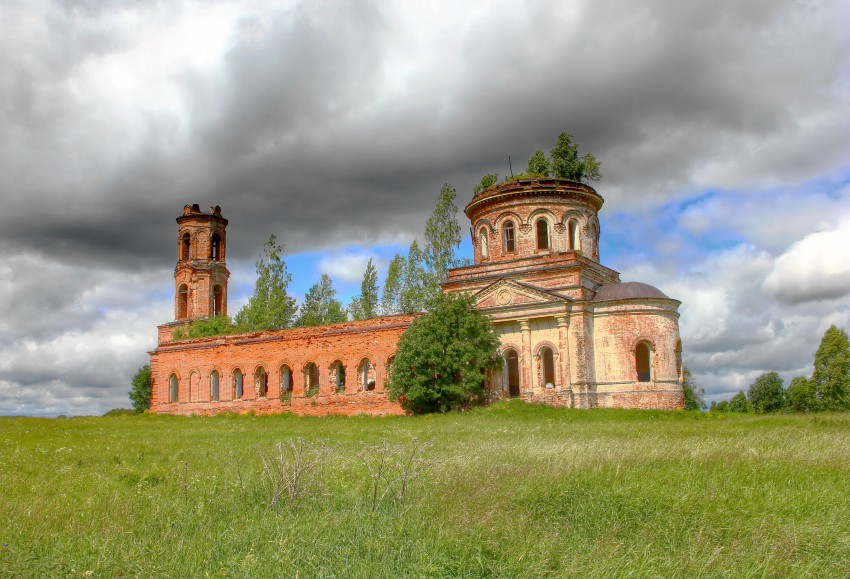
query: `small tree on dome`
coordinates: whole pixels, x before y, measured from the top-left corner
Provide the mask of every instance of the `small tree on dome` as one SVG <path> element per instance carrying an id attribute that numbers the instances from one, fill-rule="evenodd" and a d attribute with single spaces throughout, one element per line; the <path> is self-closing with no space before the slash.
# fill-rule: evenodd
<path id="1" fill-rule="evenodd" d="M 578 145 L 572 142 L 573 136 L 566 132 L 562 132 L 550 154 L 552 170 L 556 178 L 565 179 L 579 182 L 588 181 L 599 181 L 602 176 L 600 170 L 601 164 L 593 155 L 588 153 L 579 159 L 578 152 Z"/>
<path id="2" fill-rule="evenodd" d="M 530 175 L 535 175 L 549 177 L 551 168 L 549 159 L 541 149 L 537 149 L 528 162 L 526 173 Z"/>
<path id="3" fill-rule="evenodd" d="M 499 174 L 485 174 L 482 178 L 480 182 L 474 186 L 473 190 L 474 194 L 476 194 L 493 186 L 498 182 Z"/>

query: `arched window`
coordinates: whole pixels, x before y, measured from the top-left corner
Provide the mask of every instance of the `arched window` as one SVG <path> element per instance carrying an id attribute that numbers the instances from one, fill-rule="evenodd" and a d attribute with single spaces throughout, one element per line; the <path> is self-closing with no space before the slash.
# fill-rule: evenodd
<path id="1" fill-rule="evenodd" d="M 169 380 L 169 402 L 174 403 L 178 402 L 178 391 L 179 383 L 176 374 L 171 374 Z"/>
<path id="2" fill-rule="evenodd" d="M 649 344 L 642 342 L 637 345 L 635 353 L 637 380 L 640 382 L 647 382 L 651 381 L 651 352 Z"/>
<path id="3" fill-rule="evenodd" d="M 221 236 L 217 233 L 213 233 L 211 240 L 211 245 L 210 260 L 216 262 L 221 260 Z"/>
<path id="4" fill-rule="evenodd" d="M 234 399 L 241 399 L 243 395 L 243 375 L 240 369 L 235 369 L 233 373 L 234 393 Z"/>
<path id="5" fill-rule="evenodd" d="M 395 358 L 395 354 L 387 359 L 386 368 L 386 375 L 388 380 L 392 380 L 392 375 L 394 364 Z M 385 387 L 386 389 L 386 384 Z"/>
<path id="6" fill-rule="evenodd" d="M 258 367 L 255 373 L 255 383 L 257 391 L 258 397 L 267 397 L 268 388 L 267 373 L 263 367 Z"/>
<path id="7" fill-rule="evenodd" d="M 503 249 L 505 253 L 511 253 L 516 251 L 515 230 L 514 223 L 511 221 L 507 221 L 503 226 L 502 232 L 503 234 Z"/>
<path id="8" fill-rule="evenodd" d="M 178 300 L 177 309 L 177 318 L 182 319 L 188 317 L 188 288 L 186 284 L 181 284 L 178 288 L 177 296 Z"/>
<path id="9" fill-rule="evenodd" d="M 221 285 L 215 285 L 213 289 L 213 316 L 219 316 L 223 315 L 223 290 Z"/>
<path id="10" fill-rule="evenodd" d="M 280 390 L 281 394 L 287 393 L 292 391 L 292 375 L 291 370 L 288 365 L 283 365 L 280 370 L 281 376 L 281 381 Z"/>
<path id="11" fill-rule="evenodd" d="M 368 358 L 364 358 L 360 363 L 358 370 L 358 380 L 363 391 L 370 391 L 374 390 L 376 385 L 373 372 L 372 364 Z"/>
<path id="12" fill-rule="evenodd" d="M 306 396 L 312 396 L 319 393 L 319 370 L 315 363 L 310 362 L 304 367 L 305 393 Z"/>
<path id="13" fill-rule="evenodd" d="M 214 370 L 211 374 L 210 377 L 211 391 L 210 395 L 212 401 L 219 401 L 219 376 L 218 372 Z"/>
<path id="14" fill-rule="evenodd" d="M 537 249 L 544 250 L 549 249 L 549 229 L 548 220 L 541 218 L 536 221 L 536 227 Z"/>
<path id="15" fill-rule="evenodd" d="M 336 392 L 341 393 L 345 391 L 345 384 L 346 380 L 345 371 L 345 366 L 338 360 L 331 364 L 331 369 L 333 381 Z"/>
<path id="16" fill-rule="evenodd" d="M 191 237 L 187 231 L 182 237 L 181 241 L 181 245 L 180 260 L 186 261 L 190 259 Z"/>
<path id="17" fill-rule="evenodd" d="M 486 227 L 482 227 L 479 232 L 479 238 L 481 257 L 486 260 L 489 256 L 488 238 L 487 231 Z"/>
<path id="18" fill-rule="evenodd" d="M 568 223 L 568 250 L 576 250 L 580 249 L 579 244 L 580 246 L 578 221 L 574 219 L 570 219 Z"/>
<path id="19" fill-rule="evenodd" d="M 505 361 L 504 372 L 504 382 L 507 387 L 508 394 L 512 397 L 516 397 L 520 395 L 520 379 L 518 357 L 517 352 L 512 349 L 507 349 L 504 354 Z"/>
<path id="20" fill-rule="evenodd" d="M 554 358 L 552 349 L 548 347 L 543 347 L 540 351 L 540 359 L 542 367 L 542 377 L 545 387 L 550 388 L 554 386 L 555 380 Z"/>

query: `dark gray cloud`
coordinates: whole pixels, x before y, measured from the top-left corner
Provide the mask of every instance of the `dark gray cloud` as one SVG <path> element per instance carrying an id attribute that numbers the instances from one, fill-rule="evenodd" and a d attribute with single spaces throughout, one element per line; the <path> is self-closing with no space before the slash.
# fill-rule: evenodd
<path id="1" fill-rule="evenodd" d="M 229 220 L 229 253 L 234 269 L 251 260 L 269 232 L 277 232 L 290 251 L 312 251 L 409 238 L 419 231 L 442 183 L 457 185 L 461 206 L 483 172 L 508 173 L 508 154 L 519 172 L 535 147 L 550 148 L 561 129 L 573 132 L 582 148 L 603 160 L 605 210 L 644 219 L 661 204 L 673 203 L 710 189 L 756 190 L 842 174 L 850 157 L 850 39 L 843 28 L 850 16 L 847 6 L 828 2 L 650 2 L 626 7 L 617 2 L 436 3 L 413 8 L 374 2 L 294 2 L 286 6 L 263 6 L 234 2 L 64 2 L 41 0 L 0 6 L 0 247 L 7 253 L 0 302 L 9 304 L 0 327 L 0 379 L 23 384 L 23 374 L 5 362 L 26 344 L 36 350 L 78 332 L 97 343 L 112 331 L 129 340 L 110 315 L 147 316 L 139 327 L 168 319 L 170 274 L 175 252 L 175 218 L 185 203 L 220 204 Z M 774 280 L 758 290 L 784 302 L 808 303 L 813 286 L 781 284 L 794 275 L 790 262 L 770 262 L 812 231 L 831 231 L 834 224 L 797 220 L 783 239 L 770 227 L 781 211 L 749 220 L 725 204 L 688 213 L 677 228 L 717 227 L 725 210 L 735 214 L 728 227 L 758 229 L 767 253 L 763 274 Z M 675 256 L 681 241 L 659 229 L 644 257 Z M 695 341 L 695 353 L 708 355 L 721 344 L 738 343 L 733 331 Z M 777 327 L 775 313 L 762 314 L 757 299 L 746 327 Z M 40 384 L 70 384 L 58 370 L 30 379 Z M 77 367 L 76 374 L 108 391 L 109 379 Z M 837 299 L 845 285 L 841 271 L 822 298 Z M 683 269 L 669 262 L 658 270 L 673 277 Z M 798 201 L 787 192 L 776 204 L 788 208 Z M 818 200 L 803 211 L 813 221 Z"/>
<path id="2" fill-rule="evenodd" d="M 5 235 L 19 243 L 78 254 L 81 260 L 102 249 L 118 268 L 129 257 L 161 261 L 170 219 L 185 202 L 219 203 L 238 223 L 263 223 L 253 238 L 233 249 L 245 257 L 269 230 L 288 232 L 292 249 L 332 245 L 343 240 L 373 241 L 376 231 L 409 231 L 427 210 L 442 181 L 454 182 L 466 195 L 478 174 L 491 169 L 507 174 L 506 157 L 511 154 L 519 171 L 534 147 L 550 147 L 560 129 L 574 131 L 582 146 L 603 160 L 609 203 L 642 204 L 672 198 L 717 179 L 701 174 L 708 167 L 736 185 L 812 177 L 847 158 L 846 129 L 848 42 L 837 21 L 842 9 L 825 4 L 764 2 L 654 3 L 628 9 L 610 1 L 570 5 L 535 3 L 474 11 L 433 46 L 407 47 L 398 14 L 369 3 L 303 5 L 236 18 L 215 72 L 165 68 L 179 102 L 178 111 L 159 109 L 153 89 L 151 102 L 120 126 L 96 121 L 124 109 L 99 111 L 73 88 L 85 68 L 122 55 L 133 41 L 107 26 L 118 12 L 135 11 L 126 5 L 95 9 L 84 2 L 30 17 L 52 42 L 29 41 L 24 59 L 7 43 L 4 119 L 29 146 L 6 142 L 3 164 L 13 169 L 5 186 L 15 201 L 3 215 Z M 42 202 L 39 221 L 29 215 L 35 200 Z M 130 142 L 116 142 L 115 134 L 130 131 Z M 318 225 L 331 219 L 343 224 L 331 230 Z M 134 15 L 144 20 L 145 4 Z"/>

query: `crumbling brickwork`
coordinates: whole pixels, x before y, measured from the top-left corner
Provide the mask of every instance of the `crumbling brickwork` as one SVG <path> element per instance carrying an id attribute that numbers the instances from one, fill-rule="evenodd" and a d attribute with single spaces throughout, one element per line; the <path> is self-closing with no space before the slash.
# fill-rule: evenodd
<path id="1" fill-rule="evenodd" d="M 152 409 L 158 412 L 182 414 L 208 414 L 220 412 L 294 412 L 300 414 L 400 414 L 399 404 L 389 402 L 387 394 L 387 374 L 400 337 L 415 316 L 401 315 L 331 325 L 161 343 L 151 357 L 152 381 Z M 305 370 L 312 363 L 319 369 L 318 392 L 309 396 L 308 376 Z M 344 388 L 337 388 L 336 363 L 341 363 L 345 373 Z M 173 402 L 170 389 L 172 375 L 178 380 L 177 400 Z M 364 367 L 375 386 L 362 380 Z M 242 376 L 241 397 L 237 391 L 238 373 Z M 259 381 L 264 374 L 266 391 L 262 394 Z M 214 391 L 215 372 L 218 379 L 217 400 Z"/>
<path id="2" fill-rule="evenodd" d="M 493 397 L 518 396 L 530 401 L 575 408 L 617 407 L 674 409 L 683 407 L 681 348 L 678 327 L 678 301 L 643 283 L 620 283 L 619 274 L 599 263 L 599 210 L 604 202 L 594 189 L 584 184 L 549 179 L 513 181 L 478 193 L 464 209 L 473 226 L 474 264 L 450 271 L 443 291 L 471 293 L 476 297 L 476 307 L 490 316 L 500 337 L 503 371 L 491 373 L 488 378 Z M 398 340 L 415 316 L 403 315 L 325 326 L 180 341 L 173 341 L 174 330 L 190 321 L 226 311 L 225 225 L 218 207 L 206 213 L 188 204 L 179 220 L 178 263 L 175 273 L 175 321 L 159 327 L 159 346 L 151 353 L 152 411 L 179 414 L 212 414 L 220 412 L 291 412 L 299 414 L 401 414 L 401 407 L 388 399 L 387 380 Z"/>

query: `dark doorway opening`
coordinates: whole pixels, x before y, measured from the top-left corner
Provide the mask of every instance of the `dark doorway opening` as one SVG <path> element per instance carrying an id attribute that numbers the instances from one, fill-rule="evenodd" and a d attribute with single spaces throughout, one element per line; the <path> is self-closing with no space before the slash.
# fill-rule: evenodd
<path id="1" fill-rule="evenodd" d="M 506 368 L 508 391 L 510 397 L 516 397 L 520 396 L 520 384 L 519 373 L 518 354 L 513 350 L 508 350 L 505 357 L 506 363 Z"/>

